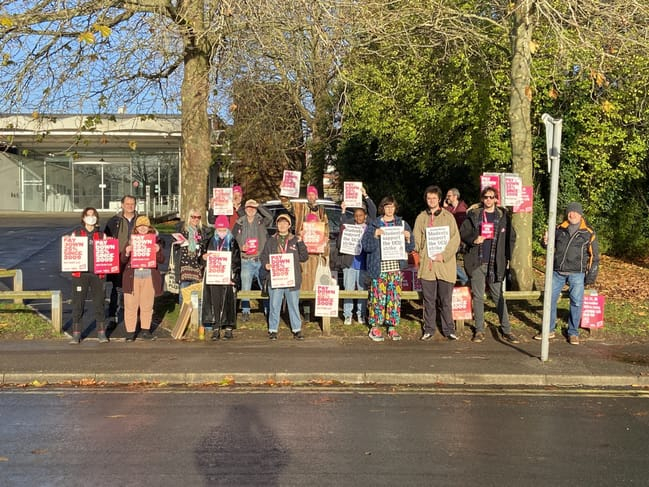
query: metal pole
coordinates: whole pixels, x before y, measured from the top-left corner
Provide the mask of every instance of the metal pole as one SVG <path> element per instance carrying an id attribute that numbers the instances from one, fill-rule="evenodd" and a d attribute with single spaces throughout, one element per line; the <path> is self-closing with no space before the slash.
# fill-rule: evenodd
<path id="1" fill-rule="evenodd" d="M 541 116 L 546 128 L 546 140 L 548 144 L 548 159 L 549 169 L 551 173 L 551 180 L 548 222 L 548 234 L 546 258 L 545 279 L 543 313 L 542 330 L 541 358 L 542 362 L 547 362 L 549 357 L 549 330 L 550 326 L 552 299 L 552 282 L 555 245 L 555 233 L 560 165 L 560 155 L 562 119 L 554 119 L 546 113 Z"/>

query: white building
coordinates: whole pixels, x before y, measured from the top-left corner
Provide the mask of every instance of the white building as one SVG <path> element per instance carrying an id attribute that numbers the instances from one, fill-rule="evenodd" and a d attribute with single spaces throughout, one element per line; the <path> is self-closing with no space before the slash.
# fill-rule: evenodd
<path id="1" fill-rule="evenodd" d="M 101 118 L 81 115 L 40 116 L 0 114 L 0 210 L 27 211 L 72 211 L 91 206 L 101 210 L 116 210 L 123 195 L 132 194 L 138 198 L 139 209 L 154 216 L 177 212 L 179 205 L 181 146 L 181 116 L 164 116 L 108 115 Z"/>

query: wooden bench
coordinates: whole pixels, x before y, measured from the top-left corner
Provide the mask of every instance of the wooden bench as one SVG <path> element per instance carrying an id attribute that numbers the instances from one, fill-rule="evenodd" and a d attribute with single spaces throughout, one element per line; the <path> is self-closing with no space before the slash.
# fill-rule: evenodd
<path id="1" fill-rule="evenodd" d="M 23 300 L 27 299 L 34 300 L 50 300 L 52 317 L 51 321 L 53 329 L 58 333 L 61 333 L 62 329 L 62 296 L 60 290 L 52 290 L 30 291 L 21 290 L 19 291 L 13 290 L 15 291 L 0 291 L 0 300 L 13 300 L 17 303 L 23 303 Z"/>
<path id="2" fill-rule="evenodd" d="M 13 291 L 23 291 L 23 275 L 21 269 L 0 269 L 0 278 L 13 278 Z M 15 304 L 22 304 L 22 299 L 15 299 Z"/>

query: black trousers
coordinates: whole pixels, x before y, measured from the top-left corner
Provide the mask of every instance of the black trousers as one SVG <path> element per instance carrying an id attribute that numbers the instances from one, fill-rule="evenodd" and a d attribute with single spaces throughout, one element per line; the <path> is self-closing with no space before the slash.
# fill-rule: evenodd
<path id="1" fill-rule="evenodd" d="M 81 273 L 80 277 L 73 277 L 72 282 L 72 320 L 73 332 L 81 332 L 81 320 L 83 316 L 85 308 L 85 301 L 89 291 L 92 299 L 95 317 L 97 331 L 104 331 L 104 326 L 105 314 L 104 303 L 105 295 L 104 280 L 94 273 L 86 273 Z"/>
<path id="2" fill-rule="evenodd" d="M 437 327 L 437 308 L 440 312 L 442 331 L 443 335 L 447 336 L 455 332 L 455 325 L 452 316 L 452 295 L 454 283 L 447 282 L 442 280 L 427 280 L 421 279 L 424 312 L 423 310 L 424 332 L 434 334 Z"/>

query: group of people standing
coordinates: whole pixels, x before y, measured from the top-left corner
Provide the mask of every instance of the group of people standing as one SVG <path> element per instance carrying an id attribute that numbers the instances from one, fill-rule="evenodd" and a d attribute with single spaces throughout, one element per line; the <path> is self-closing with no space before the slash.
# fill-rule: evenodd
<path id="1" fill-rule="evenodd" d="M 368 290 L 368 299 L 345 299 L 343 303 L 344 325 L 351 325 L 355 308 L 357 322 L 369 326 L 368 336 L 372 341 L 400 340 L 399 328 L 401 311 L 402 270 L 408 265 L 408 258 L 391 260 L 382 258 L 381 240 L 390 227 L 399 227 L 405 252 L 416 257 L 423 298 L 423 321 L 421 341 L 434 338 L 439 323 L 442 335 L 449 340 L 457 340 L 452 310 L 452 298 L 455 285 L 470 283 L 474 321 L 473 342 L 479 343 L 485 340 L 484 299 L 486 289 L 495 303 L 502 339 L 510 343 L 518 343 L 518 338 L 512 333 L 503 287 L 516 237 L 508 210 L 498 204 L 499 196 L 497 188 L 487 187 L 480 192 L 480 203 L 467 207 L 456 188 L 449 189 L 445 197 L 440 187 L 432 185 L 425 189 L 423 197 L 426 207 L 417 217 L 413 228 L 397 214 L 399 205 L 393 196 L 384 197 L 377 206 L 362 187 L 363 204 L 349 215 L 343 202 L 340 232 L 335 247 L 339 250 L 346 225 L 361 225 L 363 232 L 355 255 L 330 252 L 328 240 L 323 253 L 309 253 L 304 241 L 304 223 L 316 221 L 325 224 L 325 235 L 329 236 L 328 217 L 324 207 L 317 202 L 318 192 L 314 186 L 307 186 L 307 202 L 281 198 L 282 209 L 275 219 L 277 232 L 270 237 L 268 229 L 274 221 L 270 212 L 253 199 L 243 200 L 242 187 L 233 186 L 233 215 L 214 215 L 211 204 L 206 217 L 214 232 L 203 222 L 204 210 L 191 207 L 176 229 L 184 238 L 172 247 L 174 271 L 181 289 L 204 280 L 205 263 L 210 251 L 231 252 L 231 280 L 225 284 L 203 284 L 202 323 L 213 330 L 211 340 L 231 339 L 237 322 L 237 290 L 251 290 L 254 280 L 269 296 L 261 302 L 268 321 L 268 338 L 275 341 L 278 337 L 282 304 L 286 304 L 293 339 L 304 340 L 299 302 L 300 290 L 312 290 L 320 267 L 342 271 L 345 290 Z M 122 210 L 108 221 L 103 232 L 99 231 L 98 214 L 95 208 L 86 208 L 82 214 L 82 223 L 73 235 L 87 235 L 90 250 L 94 241 L 110 236 L 119 239 L 121 273 L 108 275 L 113 284 L 108 312 L 109 327 L 116 326 L 120 289 L 123 294 L 124 318 L 128 341 L 154 338 L 150 331 L 154 298 L 162 293 L 162 277 L 157 268 L 133 268 L 130 263 L 132 234 L 156 233 L 147 216 L 137 216 L 133 195 L 122 198 Z M 558 259 L 555 265 L 551 338 L 556 324 L 556 301 L 564 283 L 570 284 L 571 309 L 568 333 L 572 344 L 576 344 L 585 282 L 592 284 L 597 274 L 599 255 L 595 233 L 584 219 L 581 205 L 572 202 L 568 207 L 567 220 L 556 228 Z M 90 251 L 88 272 L 73 273 L 73 344 L 81 341 L 80 325 L 86 294 L 91 291 L 99 341 L 108 342 L 104 316 L 104 276 L 93 273 Z M 273 287 L 269 278 L 271 254 L 288 254 L 293 256 L 295 280 L 292 287 Z M 241 300 L 241 321 L 250 320 L 250 302 Z M 158 239 L 156 245 L 156 263 L 164 262 L 162 242 Z M 140 331 L 136 335 L 139 310 Z"/>

